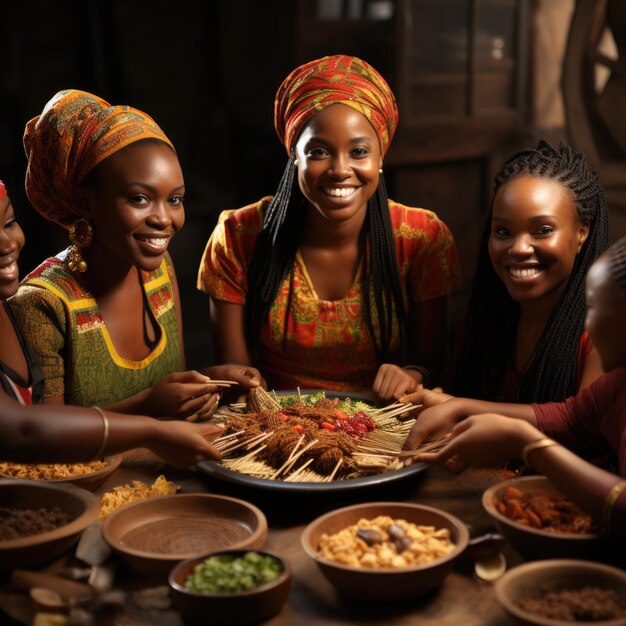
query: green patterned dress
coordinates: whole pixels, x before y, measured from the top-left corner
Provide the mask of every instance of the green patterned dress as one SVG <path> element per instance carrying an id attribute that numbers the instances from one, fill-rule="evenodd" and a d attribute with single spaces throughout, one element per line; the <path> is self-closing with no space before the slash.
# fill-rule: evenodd
<path id="1" fill-rule="evenodd" d="M 17 293 L 11 300 L 11 305 L 26 339 L 38 355 L 45 376 L 45 397 L 63 396 L 66 404 L 107 406 L 134 395 L 151 386 L 166 375 L 182 368 L 178 322 L 171 279 L 174 272 L 170 257 L 166 255 L 159 268 L 152 272 L 141 272 L 146 301 L 154 318 L 160 326 L 160 338 L 147 357 L 139 361 L 128 360 L 118 354 L 113 344 L 94 297 L 78 283 L 63 261 L 63 253 L 45 261 L 24 279 Z"/>

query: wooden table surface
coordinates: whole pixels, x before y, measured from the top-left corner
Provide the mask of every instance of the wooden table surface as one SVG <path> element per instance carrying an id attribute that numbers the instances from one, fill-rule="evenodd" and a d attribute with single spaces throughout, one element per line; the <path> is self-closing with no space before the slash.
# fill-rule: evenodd
<path id="1" fill-rule="evenodd" d="M 338 507 L 368 501 L 387 501 L 414 502 L 441 508 L 457 516 L 469 526 L 471 534 L 475 536 L 495 530 L 493 522 L 483 509 L 481 502 L 482 493 L 488 486 L 503 479 L 503 473 L 497 470 L 469 469 L 457 477 L 436 466 L 429 467 L 425 472 L 393 483 L 350 492 L 308 495 L 265 491 L 227 483 L 198 471 L 178 470 L 162 466 L 148 451 L 140 450 L 125 454 L 124 462 L 96 493 L 101 494 L 117 486 L 140 480 L 151 484 L 160 472 L 181 486 L 181 493 L 208 492 L 241 498 L 258 506 L 268 518 L 269 533 L 264 547 L 288 559 L 293 571 L 293 582 L 288 601 L 280 613 L 265 623 L 270 626 L 290 626 L 300 624 L 335 626 L 353 624 L 396 626 L 412 625 L 437 626 L 505 626 L 510 623 L 496 601 L 492 586 L 476 579 L 473 574 L 473 566 L 468 559 L 459 559 L 453 572 L 436 592 L 415 600 L 389 603 L 372 603 L 340 596 L 321 574 L 316 565 L 303 551 L 299 540 L 302 530 L 316 516 Z M 154 624 L 172 626 L 182 625 L 182 621 L 175 611 L 154 611 L 134 613 L 134 618 L 119 624 Z M 116 576 L 116 584 L 123 588 L 141 589 L 142 581 L 119 565 Z M 507 548 L 505 554 L 509 565 L 520 563 L 519 557 Z M 145 586 L 154 586 L 154 581 L 145 581 Z"/>

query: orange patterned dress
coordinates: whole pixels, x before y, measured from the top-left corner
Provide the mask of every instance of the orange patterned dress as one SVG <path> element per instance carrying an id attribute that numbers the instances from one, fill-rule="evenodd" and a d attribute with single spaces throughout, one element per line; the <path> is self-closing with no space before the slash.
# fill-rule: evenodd
<path id="1" fill-rule="evenodd" d="M 259 366 L 271 389 L 319 388 L 357 392 L 370 392 L 378 367 L 375 347 L 369 333 L 363 308 L 361 268 L 357 273 L 353 286 L 343 299 L 335 301 L 319 300 L 302 258 L 298 251 L 294 263 L 294 291 L 286 327 L 284 323 L 289 290 L 289 276 L 284 280 L 268 317 L 261 330 L 261 349 Z M 395 238 L 398 263 L 407 311 L 411 303 L 444 296 L 460 285 L 460 276 L 454 240 L 447 226 L 431 211 L 408 207 L 388 201 Z M 198 288 L 218 300 L 245 305 L 247 290 L 247 271 L 270 197 L 266 197 L 258 202 L 241 209 L 222 212 L 217 225 L 208 242 L 199 269 Z M 392 347 L 399 348 L 399 328 L 394 322 Z"/>

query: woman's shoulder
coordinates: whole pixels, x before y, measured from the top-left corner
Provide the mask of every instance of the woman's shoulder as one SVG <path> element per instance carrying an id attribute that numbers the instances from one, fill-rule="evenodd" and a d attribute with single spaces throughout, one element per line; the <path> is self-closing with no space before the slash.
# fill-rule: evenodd
<path id="1" fill-rule="evenodd" d="M 446 224 L 433 211 L 421 208 L 405 206 L 389 199 L 389 209 L 392 226 L 395 234 L 396 241 L 404 241 L 408 245 L 412 245 L 420 247 L 430 244 L 446 249 L 454 247 L 454 238 Z"/>
<path id="2" fill-rule="evenodd" d="M 67 268 L 64 261 L 65 251 L 58 255 L 47 259 L 25 276 L 15 297 L 19 299 L 20 294 L 30 294 L 34 290 L 50 292 L 66 301 L 72 301 L 85 298 L 90 296 L 78 282 L 73 275 Z"/>
<path id="3" fill-rule="evenodd" d="M 236 227 L 260 228 L 262 223 L 264 214 L 271 200 L 271 196 L 267 196 L 257 201 L 237 209 L 228 209 L 221 212 L 218 221 L 218 225 L 223 225 L 226 227 Z"/>
<path id="4" fill-rule="evenodd" d="M 434 211 L 422 208 L 404 205 L 390 199 L 388 203 L 391 220 L 394 227 L 400 224 L 407 224 L 414 227 L 419 227 L 429 229 L 439 229 L 446 226 Z"/>

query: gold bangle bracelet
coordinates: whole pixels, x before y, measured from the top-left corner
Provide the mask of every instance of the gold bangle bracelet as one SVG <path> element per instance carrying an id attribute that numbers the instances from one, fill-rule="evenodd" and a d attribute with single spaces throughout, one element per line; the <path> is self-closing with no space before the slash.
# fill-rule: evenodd
<path id="1" fill-rule="evenodd" d="M 97 411 L 102 418 L 103 424 L 103 434 L 100 446 L 91 460 L 99 460 L 102 456 L 104 450 L 108 442 L 109 434 L 109 421 L 107 416 L 103 410 L 99 407 L 94 405 L 95 406 L 90 407 Z"/>
<path id="2" fill-rule="evenodd" d="M 613 510 L 616 503 L 620 496 L 626 488 L 626 479 L 615 484 L 609 491 L 605 499 L 602 514 L 602 529 L 604 533 L 609 534 Z"/>
<path id="3" fill-rule="evenodd" d="M 547 437 L 543 437 L 526 445 L 523 449 L 522 454 L 522 459 L 525 465 L 532 468 L 530 461 L 530 455 L 535 451 L 544 448 L 556 445 L 560 445 L 557 442 Z"/>

